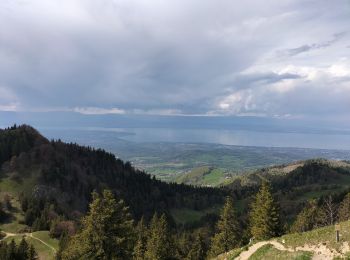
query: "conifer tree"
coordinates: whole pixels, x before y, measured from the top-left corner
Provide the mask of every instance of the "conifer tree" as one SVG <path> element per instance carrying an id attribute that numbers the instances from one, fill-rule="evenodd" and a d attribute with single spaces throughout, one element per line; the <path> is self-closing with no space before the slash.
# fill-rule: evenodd
<path id="1" fill-rule="evenodd" d="M 28 260 L 37 260 L 38 258 L 37 252 L 36 251 L 33 245 L 32 244 L 29 248 L 28 255 Z"/>
<path id="2" fill-rule="evenodd" d="M 96 193 L 93 193 L 93 199 L 87 216 L 83 218 L 82 225 L 82 230 L 70 240 L 66 249 L 62 255 L 62 259 L 99 259 L 103 260 L 118 259 L 128 259 L 132 258 L 132 252 L 134 244 L 133 222 L 127 208 L 122 200 L 118 201 L 115 199 L 111 191 L 105 190 L 101 196 Z"/>
<path id="3" fill-rule="evenodd" d="M 350 219 L 350 193 L 348 193 L 344 198 L 342 202 L 340 204 L 338 212 L 339 220 L 341 221 L 345 221 Z"/>
<path id="4" fill-rule="evenodd" d="M 169 259 L 171 255 L 170 240 L 170 236 L 167 223 L 166 218 L 164 214 L 159 218 L 156 212 L 151 221 L 149 233 L 149 237 L 147 241 L 147 249 L 145 253 L 145 259 L 150 260 L 162 260 Z"/>
<path id="5" fill-rule="evenodd" d="M 250 215 L 250 230 L 251 234 L 255 239 L 259 240 L 263 240 L 271 238 L 280 235 L 281 231 L 281 225 L 280 221 L 279 208 L 272 196 L 270 186 L 267 181 L 263 181 L 260 189 L 256 196 L 255 200 L 252 204 Z"/>
<path id="6" fill-rule="evenodd" d="M 146 226 L 144 222 L 144 218 L 142 217 L 140 221 L 138 223 L 136 227 L 136 234 L 137 238 L 136 245 L 135 244 L 133 259 L 138 260 L 143 260 L 145 256 L 146 249 L 147 243 L 148 231 Z"/>
<path id="7" fill-rule="evenodd" d="M 6 259 L 16 259 L 17 251 L 16 244 L 13 238 L 7 248 L 7 254 Z"/>
<path id="8" fill-rule="evenodd" d="M 22 259 L 24 260 L 28 258 L 28 252 L 29 248 L 28 244 L 24 238 L 23 237 L 17 249 L 17 257 L 18 259 Z"/>
<path id="9" fill-rule="evenodd" d="M 68 245 L 69 239 L 67 230 L 65 230 L 61 235 L 59 243 L 59 247 L 57 252 L 56 255 L 56 260 L 63 260 L 62 255 L 64 251 Z"/>
<path id="10" fill-rule="evenodd" d="M 316 200 L 310 200 L 303 209 L 297 216 L 296 219 L 291 228 L 291 232 L 303 232 L 311 230 L 317 227 L 319 222 L 319 209 Z"/>
<path id="11" fill-rule="evenodd" d="M 182 232 L 178 233 L 175 237 L 174 241 L 176 242 L 176 258 L 179 259 L 185 259 L 189 253 L 193 245 L 193 239 L 190 233 L 183 230 Z"/>
<path id="12" fill-rule="evenodd" d="M 204 260 L 206 257 L 206 245 L 204 240 L 201 234 L 199 232 L 196 236 L 191 248 L 187 256 L 186 255 L 186 260 Z"/>
<path id="13" fill-rule="evenodd" d="M 227 197 L 224 207 L 221 213 L 220 218 L 216 226 L 216 233 L 212 239 L 211 243 L 210 254 L 212 256 L 216 256 L 233 248 L 238 246 L 240 241 L 240 236 L 239 225 L 237 220 L 237 216 L 234 207 L 232 198 Z"/>

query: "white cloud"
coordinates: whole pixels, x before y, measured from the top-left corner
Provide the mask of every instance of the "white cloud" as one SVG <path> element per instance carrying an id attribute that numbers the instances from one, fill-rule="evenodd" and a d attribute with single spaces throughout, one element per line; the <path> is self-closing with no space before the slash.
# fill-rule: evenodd
<path id="1" fill-rule="evenodd" d="M 93 115 L 110 114 L 125 114 L 125 112 L 123 109 L 113 108 L 108 109 L 104 108 L 92 107 L 77 107 L 73 109 L 72 110 L 72 111 L 83 114 L 89 115 Z"/>
<path id="2" fill-rule="evenodd" d="M 11 103 L 7 104 L 0 104 L 0 111 L 18 111 L 18 104 L 14 103 Z"/>

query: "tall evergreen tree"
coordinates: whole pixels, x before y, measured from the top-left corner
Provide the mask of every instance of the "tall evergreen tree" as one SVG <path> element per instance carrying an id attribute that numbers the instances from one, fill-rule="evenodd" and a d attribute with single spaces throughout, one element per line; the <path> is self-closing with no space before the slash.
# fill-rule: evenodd
<path id="1" fill-rule="evenodd" d="M 217 224 L 216 229 L 216 233 L 212 239 L 211 243 L 210 254 L 211 256 L 215 256 L 224 252 L 228 251 L 233 248 L 238 246 L 240 241 L 240 237 L 239 224 L 237 220 L 237 217 L 232 198 L 227 197 L 225 204 L 221 213 L 220 218 Z"/>
<path id="2" fill-rule="evenodd" d="M 204 240 L 201 234 L 199 233 L 198 233 L 195 238 L 195 240 L 194 240 L 190 250 L 185 259 L 188 260 L 204 260 L 206 257 L 206 245 Z"/>
<path id="3" fill-rule="evenodd" d="M 28 244 L 24 238 L 22 238 L 22 239 L 19 245 L 18 244 L 17 253 L 17 259 L 21 259 L 26 260 L 28 259 L 28 252 L 29 248 Z"/>
<path id="4" fill-rule="evenodd" d="M 148 231 L 146 226 L 144 222 L 144 218 L 142 217 L 140 221 L 138 223 L 136 227 L 136 233 L 137 239 L 136 244 L 134 250 L 133 259 L 138 260 L 142 260 L 145 258 L 145 254 L 147 246 Z"/>
<path id="5" fill-rule="evenodd" d="M 62 255 L 65 249 L 67 248 L 69 240 L 68 232 L 66 231 L 64 231 L 61 235 L 59 243 L 59 247 L 57 252 L 56 255 L 56 260 L 63 260 Z"/>
<path id="6" fill-rule="evenodd" d="M 16 244 L 13 238 L 7 248 L 7 254 L 6 259 L 16 259 L 17 251 Z"/>
<path id="7" fill-rule="evenodd" d="M 320 210 L 317 204 L 317 200 L 310 200 L 299 214 L 298 214 L 296 219 L 291 228 L 291 232 L 305 232 L 313 229 L 319 226 Z"/>
<path id="8" fill-rule="evenodd" d="M 176 235 L 174 238 L 174 241 L 176 245 L 176 258 L 179 259 L 185 259 L 189 253 L 193 245 L 193 237 L 192 237 L 190 232 L 185 232 L 187 231 L 183 230 L 177 234 Z"/>
<path id="9" fill-rule="evenodd" d="M 164 214 L 159 218 L 156 212 L 151 221 L 149 233 L 149 237 L 147 243 L 147 249 L 145 253 L 145 259 L 150 260 L 163 260 L 171 258 L 172 251 L 171 248 L 170 236 L 167 222 Z"/>
<path id="10" fill-rule="evenodd" d="M 32 244 L 29 248 L 28 255 L 28 260 L 37 260 L 38 258 L 37 252 L 36 251 L 33 245 Z"/>
<path id="11" fill-rule="evenodd" d="M 349 193 L 344 197 L 343 201 L 340 204 L 338 211 L 339 220 L 341 221 L 345 221 L 350 219 L 350 193 Z"/>
<path id="12" fill-rule="evenodd" d="M 115 199 L 111 191 L 105 190 L 101 196 L 96 193 L 93 193 L 93 200 L 90 205 L 90 209 L 87 216 L 83 218 L 82 225 L 82 230 L 70 240 L 66 249 L 62 255 L 62 259 L 99 259 L 103 260 L 120 259 L 131 259 L 134 245 L 133 220 L 132 220 L 127 208 L 122 200 L 118 201 Z"/>
<path id="13" fill-rule="evenodd" d="M 271 193 L 271 188 L 268 182 L 263 181 L 259 191 L 256 195 L 255 201 L 252 204 L 250 215 L 250 230 L 251 234 L 255 239 L 259 240 L 263 240 L 280 235 L 281 233 L 281 225 L 279 212 L 279 208 L 274 199 Z"/>

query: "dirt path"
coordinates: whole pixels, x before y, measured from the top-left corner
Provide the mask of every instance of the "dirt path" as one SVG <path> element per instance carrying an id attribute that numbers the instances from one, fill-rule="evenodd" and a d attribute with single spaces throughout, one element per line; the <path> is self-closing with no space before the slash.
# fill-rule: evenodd
<path id="1" fill-rule="evenodd" d="M 260 248 L 265 245 L 270 244 L 274 246 L 277 249 L 281 251 L 287 251 L 292 252 L 301 251 L 305 251 L 313 253 L 313 255 L 312 259 L 315 260 L 330 260 L 334 258 L 334 257 L 338 257 L 342 255 L 334 250 L 331 250 L 324 245 L 307 245 L 307 244 L 301 247 L 298 247 L 294 249 L 286 247 L 282 244 L 274 240 L 270 240 L 272 241 L 262 241 L 255 244 L 249 247 L 247 251 L 242 252 L 239 256 L 234 259 L 239 260 L 247 260 Z M 347 251 L 346 249 L 350 250 L 349 246 L 346 241 L 344 245 L 343 244 L 343 248 L 347 248 L 343 251 Z"/>
<path id="2" fill-rule="evenodd" d="M 18 236 L 22 236 L 29 237 L 36 240 L 40 242 L 51 249 L 54 253 L 56 253 L 56 249 L 44 241 L 34 236 L 33 233 L 14 233 L 4 232 L 6 235 L 2 240 L 9 237 Z"/>
<path id="3" fill-rule="evenodd" d="M 5 232 L 1 231 L 7 235 L 0 240 L 2 240 L 8 237 L 10 237 L 18 235 L 19 234 Z"/>

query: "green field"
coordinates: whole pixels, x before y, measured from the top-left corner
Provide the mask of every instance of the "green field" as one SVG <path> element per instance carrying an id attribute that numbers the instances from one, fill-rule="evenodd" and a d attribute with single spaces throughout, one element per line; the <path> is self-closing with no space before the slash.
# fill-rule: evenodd
<path id="1" fill-rule="evenodd" d="M 177 224 L 187 224 L 192 223 L 198 221 L 207 214 L 213 213 L 217 214 L 221 211 L 221 207 L 220 205 L 216 205 L 211 208 L 206 210 L 200 211 L 199 211 L 188 209 L 182 208 L 184 209 L 175 209 L 171 210 L 171 214 Z"/>
<path id="2" fill-rule="evenodd" d="M 39 259 L 46 260 L 54 260 L 55 258 L 56 251 L 58 250 L 58 240 L 50 238 L 48 233 L 50 233 L 47 231 L 40 231 L 29 234 L 21 234 L 5 238 L 4 241 L 9 242 L 13 239 L 18 245 L 23 237 L 24 237 L 28 243 L 33 245 L 37 252 L 39 257 Z"/>
<path id="3" fill-rule="evenodd" d="M 5 238 L 4 241 L 10 242 L 13 238 L 17 244 L 24 236 L 28 243 L 33 245 L 38 253 L 39 259 L 46 260 L 51 260 L 55 259 L 55 254 L 58 249 L 58 240 L 49 237 L 49 231 L 39 231 L 30 233 L 30 228 L 22 223 L 24 218 L 24 215 L 19 203 L 18 196 L 20 192 L 32 189 L 35 182 L 35 180 L 31 175 L 18 182 L 9 177 L 3 177 L 0 182 L 0 200 L 6 195 L 11 197 L 11 203 L 12 207 L 8 213 L 11 217 L 6 221 L 0 225 L 0 230 L 11 235 Z"/>
<path id="4" fill-rule="evenodd" d="M 239 146 L 230 146 L 226 145 L 197 143 L 195 144 L 187 143 L 136 143 L 128 142 L 127 145 L 122 143 L 118 146 L 112 144 L 106 148 L 111 151 L 116 153 L 124 160 L 131 161 L 133 165 L 155 176 L 159 179 L 169 182 L 187 183 L 188 184 L 204 186 L 219 186 L 231 181 L 234 177 L 246 172 L 266 167 L 319 157 L 328 158 L 349 158 L 346 152 L 327 150 L 288 148 L 249 147 Z"/>

